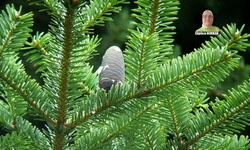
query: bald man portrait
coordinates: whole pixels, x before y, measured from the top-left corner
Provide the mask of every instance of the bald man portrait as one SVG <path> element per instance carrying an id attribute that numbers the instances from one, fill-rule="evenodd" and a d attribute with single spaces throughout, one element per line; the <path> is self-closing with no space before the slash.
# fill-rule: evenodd
<path id="1" fill-rule="evenodd" d="M 202 27 L 195 31 L 198 32 L 217 32 L 217 33 L 219 32 L 219 28 L 215 26 L 212 26 L 214 17 L 213 18 L 213 13 L 209 10 L 205 10 L 202 15 Z"/>

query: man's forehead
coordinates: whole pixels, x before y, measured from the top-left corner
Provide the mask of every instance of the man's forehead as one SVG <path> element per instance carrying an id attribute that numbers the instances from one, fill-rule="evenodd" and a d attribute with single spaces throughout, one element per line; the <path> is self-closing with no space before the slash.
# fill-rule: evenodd
<path id="1" fill-rule="evenodd" d="M 212 15 L 213 16 L 212 12 L 208 11 L 206 11 L 202 14 L 205 15 Z"/>

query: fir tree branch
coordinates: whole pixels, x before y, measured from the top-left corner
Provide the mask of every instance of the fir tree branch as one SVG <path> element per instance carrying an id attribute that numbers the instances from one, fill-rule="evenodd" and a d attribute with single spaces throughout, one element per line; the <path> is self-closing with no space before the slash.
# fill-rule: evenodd
<path id="1" fill-rule="evenodd" d="M 59 132 L 61 128 L 65 127 L 66 120 L 70 114 L 67 114 L 71 108 L 75 103 L 82 92 L 82 88 L 78 82 L 83 82 L 82 78 L 87 79 L 86 76 L 86 70 L 90 69 L 85 62 L 93 51 L 96 46 L 97 39 L 95 37 L 88 41 L 89 36 L 83 36 L 87 32 L 82 28 L 81 24 L 91 22 L 91 19 L 96 20 L 100 19 L 102 21 L 92 22 L 91 26 L 102 23 L 101 22 L 106 19 L 100 16 L 109 11 L 114 11 L 118 9 L 112 6 L 121 2 L 114 2 L 113 0 L 111 4 L 107 1 L 91 1 L 91 5 L 98 6 L 99 10 L 92 6 L 90 7 L 81 8 L 88 14 L 84 17 L 81 13 L 81 9 L 77 8 L 78 6 L 70 1 L 65 1 L 65 11 L 65 16 L 61 15 L 61 19 L 55 18 L 54 19 L 55 24 L 59 26 L 58 29 L 53 27 L 52 31 L 55 41 L 63 43 L 61 48 L 56 47 L 57 51 L 61 54 L 62 58 L 56 58 L 59 62 L 60 67 L 54 71 L 50 69 L 53 73 L 59 74 L 59 78 L 56 84 L 58 84 L 58 92 L 57 90 L 54 92 L 58 93 L 58 96 L 51 93 L 57 100 L 58 107 L 57 116 L 58 120 L 56 136 L 55 135 L 56 145 L 60 147 L 60 143 L 62 142 L 64 135 Z M 105 5 L 112 5 L 107 8 L 111 10 L 102 10 L 100 6 L 107 6 Z M 48 87 L 51 81 L 47 80 L 46 84 Z M 101 12 L 96 17 L 96 11 Z M 58 57 L 56 53 L 55 53 L 54 57 Z M 76 90 L 80 92 L 76 94 Z M 76 68 L 77 66 L 79 69 L 78 71 Z M 60 22 L 64 19 L 63 23 Z M 58 43 L 54 43 L 55 46 Z M 82 55 L 86 53 L 86 56 Z M 90 16 L 87 15 L 90 13 Z"/>
<path id="2" fill-rule="evenodd" d="M 32 106 L 45 120 L 54 124 L 55 122 L 48 114 L 50 108 L 48 105 L 48 101 L 43 97 L 46 97 L 46 95 L 42 90 L 40 86 L 26 74 L 23 68 L 20 68 L 20 62 L 17 64 L 15 63 L 16 59 L 13 63 L 13 60 L 0 59 L 0 76 L 10 87 L 18 92 L 28 104 Z M 31 88 L 32 89 L 34 90 L 33 93 L 29 92 Z"/>
<path id="3" fill-rule="evenodd" d="M 23 134 L 22 133 L 12 132 L 9 135 L 9 133 L 4 136 L 1 135 L 0 140 L 0 148 L 3 149 L 19 149 L 20 147 L 28 149 L 30 149 L 35 148 L 32 145 L 32 141 L 29 141 L 27 137 L 23 136 Z"/>
<path id="4" fill-rule="evenodd" d="M 86 97 L 88 98 L 80 101 L 82 102 L 79 103 L 80 107 L 76 110 L 77 113 L 70 118 L 75 118 L 75 120 L 73 120 L 69 123 L 64 124 L 69 130 L 79 125 L 86 120 L 95 115 L 97 115 L 101 113 L 105 110 L 112 108 L 112 106 L 115 106 L 127 101 L 131 100 L 131 97 L 135 96 L 136 86 L 135 84 L 130 84 L 126 83 L 120 86 L 112 86 L 109 92 L 108 97 L 106 97 L 106 92 L 102 90 L 98 90 L 94 93 L 92 93 Z"/>
<path id="5" fill-rule="evenodd" d="M 59 97 L 58 104 L 58 114 L 57 112 L 58 118 L 58 123 L 60 124 L 65 122 L 65 112 L 66 114 L 65 106 L 67 102 L 67 96 L 68 90 L 67 85 L 69 76 L 70 58 L 73 43 L 72 38 L 73 19 L 74 17 L 74 9 L 68 9 L 68 10 L 66 13 L 64 25 L 64 37 L 62 51 L 62 59 L 60 68 L 61 68 L 59 76 L 59 89 L 58 93 Z"/>
<path id="6" fill-rule="evenodd" d="M 39 34 L 39 32 L 37 32 L 36 35 L 31 38 L 31 42 L 27 42 L 26 44 L 30 47 L 26 47 L 21 50 L 30 50 L 23 55 L 25 56 L 30 55 L 27 60 L 28 61 L 32 63 L 33 62 L 35 62 L 34 67 L 39 66 L 39 67 L 36 71 L 36 73 L 45 71 L 46 69 L 46 61 L 44 60 L 48 60 L 52 63 L 55 63 L 53 59 L 51 59 L 51 55 L 48 52 L 47 46 L 45 45 L 49 44 L 49 42 L 51 39 L 51 37 L 49 33 L 45 34 L 43 32 Z"/>
<path id="7" fill-rule="evenodd" d="M 86 133 L 82 135 L 81 139 L 85 144 L 81 143 L 84 144 L 80 147 L 85 147 L 82 149 L 93 149 L 97 148 L 98 150 L 98 147 L 104 145 L 109 142 L 113 140 L 123 131 L 129 129 L 127 130 L 135 130 L 137 129 L 132 129 L 134 127 L 132 126 L 130 125 L 134 123 L 135 122 L 141 122 L 138 120 L 142 120 L 139 118 L 144 115 L 154 108 L 154 104 L 158 102 L 156 101 L 152 102 L 154 103 L 149 104 L 149 102 L 146 102 L 138 99 L 123 105 L 123 111 L 124 112 L 119 115 L 113 114 L 111 114 L 113 112 L 119 112 L 121 111 L 119 107 L 107 110 L 109 111 L 107 112 L 111 112 L 110 114 L 110 118 L 107 120 L 105 124 L 101 124 L 100 128 L 98 128 L 94 131 L 92 131 L 87 134 Z M 102 113 L 103 114 L 97 114 L 96 117 L 100 119 L 104 117 L 105 119 L 106 114 Z M 134 109 L 134 105 L 140 101 L 141 105 L 135 108 Z M 84 128 L 89 128 L 90 127 L 86 126 L 84 127 L 79 131 L 87 130 Z M 91 138 L 89 137 L 94 137 L 92 136 L 98 136 L 95 138 Z M 96 139 L 92 141 L 88 141 L 91 139 Z M 110 131 L 109 132 L 111 126 L 112 130 Z M 98 142 L 94 141 L 98 139 Z M 105 128 L 104 131 L 101 129 Z M 131 126 L 131 128 L 128 128 Z"/>
<path id="8" fill-rule="evenodd" d="M 17 130 L 16 127 L 16 118 L 21 116 L 22 117 L 26 114 L 27 108 L 27 102 L 22 100 L 24 99 L 14 90 L 5 83 L 3 82 L 1 83 L 0 84 L 1 88 L 0 92 L 0 96 L 4 98 L 4 99 L 6 103 L 0 101 L 1 108 L 0 113 L 0 115 L 2 118 L 0 121 L 1 122 L 5 124 L 5 128 L 9 130 Z M 4 92 L 1 91 L 3 90 Z M 1 95 L 2 92 L 2 96 Z"/>
<path id="9" fill-rule="evenodd" d="M 174 26 L 170 26 L 177 17 L 174 17 L 177 13 L 179 3 L 178 1 L 162 0 L 153 0 L 155 1 L 147 0 L 139 0 L 135 2 L 139 5 L 139 7 L 135 9 L 132 10 L 138 14 L 133 14 L 131 15 L 135 17 L 141 22 L 132 22 L 132 24 L 134 24 L 140 28 L 142 29 L 144 28 L 149 29 L 149 34 L 147 35 L 150 35 L 154 33 L 158 34 L 158 39 L 157 43 L 159 43 L 159 47 L 157 51 L 159 52 L 159 55 L 157 55 L 157 64 L 161 64 L 169 60 L 167 56 L 171 54 L 172 54 L 172 47 L 171 43 L 173 42 L 172 35 L 176 33 L 171 31 L 176 28 Z"/>
<path id="10" fill-rule="evenodd" d="M 124 95 L 119 95 L 115 98 L 115 101 L 111 101 L 107 104 L 105 95 L 92 95 L 91 100 L 91 105 L 89 102 L 85 108 L 90 111 L 88 112 L 85 111 L 85 115 L 81 116 L 79 120 L 75 123 L 70 125 L 73 127 L 80 123 L 91 116 L 92 116 L 92 111 L 96 113 L 100 113 L 104 108 L 106 109 L 121 103 L 128 101 L 133 98 L 139 98 L 148 95 L 161 88 L 168 88 L 169 91 L 173 91 L 173 93 L 178 92 L 176 93 L 184 94 L 186 89 L 192 89 L 197 85 L 200 85 L 189 81 L 194 81 L 197 83 L 202 83 L 210 87 L 212 83 L 212 78 L 215 82 L 223 79 L 217 77 L 218 73 L 223 75 L 227 72 L 230 72 L 226 69 L 231 69 L 231 67 L 237 65 L 238 58 L 233 58 L 234 54 L 227 53 L 226 48 L 222 50 L 218 49 L 209 51 L 205 51 L 201 52 L 202 51 L 192 53 L 194 54 L 189 54 L 181 60 L 182 59 L 174 60 L 173 59 L 172 64 L 168 63 L 167 65 L 162 68 L 157 68 L 152 77 L 157 79 L 149 79 L 146 81 L 154 81 L 148 85 L 153 89 L 148 90 L 143 87 L 138 90 L 134 89 L 135 84 L 131 87 L 127 87 L 128 92 L 126 93 L 122 92 L 123 88 L 121 87 L 120 91 Z M 209 72 L 213 72 L 215 66 L 219 67 L 221 72 L 216 72 L 216 75 Z M 202 61 L 197 61 L 193 63 L 191 62 L 195 58 L 197 60 L 201 58 L 204 60 Z M 111 89 L 109 96 L 113 95 L 117 95 Z M 176 70 L 182 71 L 182 73 L 177 73 Z M 212 58 L 213 62 L 209 62 L 210 58 Z M 177 64 L 180 68 L 178 69 L 175 64 Z M 183 87 L 183 82 L 185 82 L 185 87 Z M 93 107 L 90 109 L 86 107 Z M 157 81 L 161 79 L 163 81 Z M 185 66 L 181 64 L 186 64 Z M 100 100 L 102 102 L 97 102 Z M 87 104 L 82 104 L 83 106 Z M 95 105 L 99 103 L 99 105 Z"/>
<path id="11" fill-rule="evenodd" d="M 183 57 L 183 59 L 179 58 L 175 59 L 172 59 L 172 61 L 167 63 L 162 66 L 158 67 L 149 77 L 146 81 L 153 81 L 148 83 L 149 88 L 145 89 L 145 93 L 138 93 L 138 95 L 142 95 L 146 93 L 151 93 L 161 88 L 167 88 L 171 91 L 173 90 L 176 92 L 181 93 L 187 89 L 191 89 L 195 87 L 195 86 L 200 84 L 194 84 L 197 83 L 201 83 L 209 89 L 213 85 L 213 81 L 217 82 L 222 80 L 222 76 L 229 73 L 229 69 L 238 65 L 238 59 L 236 54 L 229 52 L 227 52 L 227 48 L 223 48 L 222 50 L 218 49 L 208 49 L 202 52 L 200 51 L 194 52 Z M 214 68 L 218 68 L 217 67 L 221 69 L 215 72 Z M 185 86 L 182 85 L 185 83 Z M 233 57 L 236 56 L 236 58 Z"/>
<path id="12" fill-rule="evenodd" d="M 18 57 L 18 51 L 25 48 L 22 47 L 29 36 L 33 22 L 31 12 L 20 16 L 20 11 L 16 11 L 14 7 L 6 6 L 7 14 L 3 11 L 0 17 L 0 37 L 1 41 L 0 52 L 0 100 L 0 107 L 0 122 L 13 133 L 0 137 L 0 148 L 15 149 L 19 146 L 27 149 L 117 149 L 162 149 L 166 148 L 173 149 L 193 149 L 204 148 L 210 149 L 215 139 L 221 142 L 215 145 L 217 149 L 228 148 L 248 149 L 250 146 L 248 137 L 232 136 L 232 133 L 239 133 L 246 125 L 250 126 L 250 82 L 245 82 L 236 90 L 232 89 L 228 94 L 224 95 L 225 101 L 217 99 L 209 104 L 204 104 L 206 101 L 204 92 L 214 86 L 216 82 L 223 81 L 231 70 L 239 66 L 239 58 L 238 51 L 245 51 L 250 45 L 247 41 L 250 34 L 242 34 L 244 25 L 239 31 L 234 24 L 222 28 L 221 34 L 204 43 L 202 47 L 189 54 L 170 60 L 165 56 L 171 55 L 173 26 L 169 26 L 176 18 L 179 2 L 175 0 L 139 0 L 135 2 L 138 6 L 133 15 L 138 19 L 138 23 L 132 22 L 137 26 L 136 30 L 129 30 L 131 34 L 125 52 L 127 80 L 124 84 L 112 86 L 108 93 L 97 88 L 97 74 L 93 73 L 93 67 L 88 64 L 99 42 L 97 36 L 91 36 L 92 32 L 91 26 L 103 25 L 104 21 L 109 21 L 111 12 L 118 12 L 121 8 L 117 5 L 125 2 L 116 0 L 92 0 L 88 3 L 81 0 L 37 0 L 36 4 L 46 6 L 52 18 L 51 29 L 45 36 L 37 35 L 30 44 L 35 49 L 25 54 L 30 55 L 29 60 L 38 62 L 34 65 L 42 65 L 37 71 L 41 71 L 45 83 L 42 87 L 26 73 L 24 67 Z M 41 116 L 47 123 L 47 129 L 43 133 L 22 118 L 26 114 L 27 104 L 35 109 L 36 117 Z M 19 140 L 23 137 L 23 143 Z"/>
<path id="13" fill-rule="evenodd" d="M 6 40 L 4 42 L 1 46 L 0 52 L 0 56 L 1 56 L 10 38 L 11 34 L 12 34 L 14 29 L 15 24 L 14 22 L 11 26 L 13 27 L 10 29 L 10 31 L 6 37 Z"/>
<path id="14" fill-rule="evenodd" d="M 146 137 L 147 138 L 145 138 L 148 144 L 148 149 L 153 150 L 154 150 L 154 144 L 151 142 L 153 142 L 149 134 L 148 132 L 147 134 L 147 130 L 143 127 L 142 128 L 143 132 Z"/>
<path id="15" fill-rule="evenodd" d="M 23 46 L 27 39 L 31 35 L 28 33 L 32 30 L 28 28 L 33 25 L 32 13 L 28 13 L 21 16 L 21 9 L 18 11 L 15 10 L 14 5 L 11 6 L 7 5 L 6 7 L 8 15 L 3 11 L 3 15 L 0 16 L 5 22 L 1 23 L 1 36 L 5 38 L 5 43 L 9 45 L 7 45 L 2 47 L 2 49 L 0 57 L 1 64 L 0 65 L 0 75 L 3 80 L 14 90 L 22 96 L 25 101 L 26 101 L 37 110 L 38 114 L 44 117 L 44 119 L 54 124 L 54 122 L 48 115 L 43 108 L 44 107 L 48 108 L 49 107 L 44 97 L 45 95 L 40 86 L 25 73 L 23 66 L 21 63 L 21 61 L 17 62 L 18 57 L 15 52 L 20 50 Z M 29 92 L 31 88 L 35 88 L 33 92 Z M 9 56 L 10 53 L 14 56 Z M 6 55 L 9 57 L 2 57 Z"/>
<path id="16" fill-rule="evenodd" d="M 120 4 L 125 3 L 124 0 L 115 0 L 111 1 L 107 0 L 102 1 L 102 2 L 94 0 L 91 0 L 89 5 L 85 5 L 87 6 L 82 10 L 85 12 L 83 15 L 84 24 L 82 30 L 89 30 L 89 27 L 92 27 L 96 25 L 100 25 L 106 21 L 111 21 L 112 19 L 108 17 L 103 16 L 105 15 L 110 15 L 110 12 L 116 12 L 120 11 L 121 8 L 119 7 L 113 7 L 116 5 Z M 100 9 L 95 9 L 98 8 Z"/>
<path id="17" fill-rule="evenodd" d="M 204 125 L 204 121 L 202 124 L 202 129 L 197 131 L 196 129 L 192 131 L 193 133 L 191 134 L 193 134 L 185 144 L 185 147 L 192 145 L 203 137 L 207 135 L 209 133 L 222 125 L 225 125 L 221 128 L 225 128 L 228 130 L 234 130 L 235 132 L 234 128 L 235 128 L 237 132 L 237 126 L 239 126 L 238 122 L 248 125 L 250 124 L 250 118 L 248 117 L 244 119 L 244 116 L 249 116 L 249 112 L 248 111 L 250 103 L 250 93 L 249 95 L 250 87 L 250 83 L 245 81 L 243 85 L 239 86 L 238 91 L 237 91 L 233 89 L 231 91 L 230 90 L 228 95 L 223 95 L 226 99 L 226 101 L 222 101 L 218 100 L 214 103 L 209 103 L 212 108 L 215 115 L 211 115 L 213 114 L 207 107 L 206 111 L 207 113 L 203 112 L 205 111 L 197 112 L 196 117 L 198 120 L 194 121 L 192 125 L 196 128 L 200 127 L 199 118 L 206 118 L 207 121 Z M 232 126 L 232 123 L 227 129 L 226 126 L 226 121 L 228 121 L 229 120 L 235 120 L 232 122 L 235 122 L 235 126 Z M 244 121 L 241 121 L 242 118 Z"/>
<path id="18" fill-rule="evenodd" d="M 203 140 L 199 143 L 200 147 L 204 148 L 205 149 L 214 150 L 223 149 L 244 150 L 248 150 L 250 148 L 249 141 L 250 141 L 246 135 L 246 137 L 242 135 L 239 138 L 237 135 L 229 136 L 218 137 L 214 135 L 210 135 L 212 136 L 208 139 L 207 138 Z"/>
<path id="19" fill-rule="evenodd" d="M 33 31 L 32 30 L 28 28 L 33 25 L 33 17 L 32 19 L 33 14 L 32 13 L 28 13 L 23 15 L 21 15 L 21 6 L 18 12 L 15 8 L 14 5 L 10 6 L 11 5 L 7 5 L 6 7 L 7 11 L 7 15 L 5 11 L 1 11 L 4 13 L 0 15 L 1 20 L 0 29 L 1 44 L 0 49 L 0 56 L 11 54 L 13 55 L 16 51 L 20 50 L 24 43 L 30 35 L 29 32 Z"/>
<path id="20" fill-rule="evenodd" d="M 149 26 L 150 28 L 149 34 L 153 34 L 155 32 L 156 28 L 156 23 L 158 16 L 158 12 L 159 2 L 160 4 L 159 0 L 156 0 L 152 2 L 154 3 L 150 5 L 150 9 L 152 13 L 151 14 L 150 19 L 151 17 L 150 22 Z"/>
<path id="21" fill-rule="evenodd" d="M 109 136 L 99 144 L 103 144 L 113 139 L 125 128 L 135 121 L 141 116 L 147 112 L 151 109 L 153 108 L 151 106 L 147 106 L 149 107 L 144 108 L 144 110 L 140 112 L 140 113 L 133 117 L 135 118 L 131 119 L 128 121 L 127 122 L 123 121 L 124 122 L 122 126 L 118 126 L 120 127 L 115 130 L 112 131 L 115 131 L 111 134 L 109 134 Z M 97 144 L 96 146 L 98 146 Z"/>
<path id="22" fill-rule="evenodd" d="M 211 42 L 209 41 L 205 41 L 205 44 L 202 43 L 202 47 L 197 50 L 200 50 L 208 48 L 213 48 L 227 46 L 229 50 L 234 51 L 245 51 L 247 47 L 250 47 L 250 44 L 248 43 L 247 42 L 250 35 L 246 33 L 242 35 L 242 31 L 243 31 L 245 25 L 243 25 L 240 29 L 237 29 L 236 24 L 231 24 L 231 26 L 229 25 L 228 24 L 226 29 L 226 27 L 223 27 L 223 30 L 220 30 L 220 34 L 215 37 L 211 37 Z"/>
<path id="23" fill-rule="evenodd" d="M 51 39 L 49 37 L 51 36 L 48 34 L 42 35 L 44 34 L 43 32 L 39 34 L 39 31 L 38 33 L 37 31 L 36 36 L 34 36 L 31 43 L 30 42 L 30 46 L 32 46 L 32 47 L 37 49 L 41 54 L 42 55 L 48 57 L 49 57 L 49 55 L 45 49 L 44 45 L 48 43 L 44 43 L 47 42 Z M 30 53 L 32 52 L 27 53 L 26 55 Z M 28 60 L 31 59 L 30 57 Z"/>
<path id="24" fill-rule="evenodd" d="M 126 79 L 135 82 L 138 86 L 138 90 L 142 86 L 147 83 L 147 78 L 158 65 L 168 61 L 167 55 L 168 55 L 172 52 L 171 46 L 168 45 L 173 33 L 163 31 L 170 30 L 174 29 L 174 27 L 167 26 L 172 23 L 171 21 L 177 19 L 176 17 L 172 17 L 172 15 L 176 15 L 178 9 L 177 5 L 180 4 L 176 1 L 162 1 L 154 0 L 156 1 L 144 0 L 139 0 L 135 2 L 140 6 L 132 11 L 137 12 L 131 15 L 134 16 L 141 22 L 133 22 L 131 23 L 137 26 L 137 30 L 128 30 L 131 32 L 125 53 L 126 73 L 129 75 L 126 75 Z"/>
<path id="25" fill-rule="evenodd" d="M 148 87 L 152 87 L 152 89 L 142 88 L 138 90 L 133 90 L 127 93 L 127 95 L 123 95 L 123 98 L 117 98 L 115 103 L 104 104 L 101 106 L 106 106 L 106 108 L 117 105 L 117 104 L 122 102 L 129 101 L 129 99 L 137 97 L 141 97 L 149 94 L 161 88 L 166 88 L 170 91 L 174 91 L 183 94 L 186 89 L 193 89 L 195 85 L 199 85 L 199 83 L 205 84 L 207 88 L 211 87 L 214 81 L 219 81 L 223 79 L 218 75 L 225 76 L 230 71 L 227 69 L 232 69 L 233 66 L 237 66 L 238 62 L 238 57 L 233 53 L 227 52 L 227 48 L 223 48 L 221 51 L 218 47 L 217 49 L 212 49 L 204 51 L 197 51 L 187 55 L 181 60 L 180 58 L 172 60 L 172 63 L 168 63 L 156 69 L 156 71 L 150 76 L 154 79 L 149 79 L 146 81 L 153 81 L 153 83 L 149 83 Z M 74 126 L 81 122 L 87 118 L 90 117 L 92 112 L 90 111 L 89 113 L 85 112 L 86 114 L 82 117 L 78 123 L 72 125 Z M 99 107 L 102 109 L 92 109 L 97 113 L 102 111 L 104 107 Z M 218 67 L 221 72 L 216 71 L 216 73 L 211 73 Z M 104 103 L 107 99 L 101 98 Z M 183 86 L 183 81 L 185 81 L 185 86 Z M 94 99 L 99 99 L 98 97 Z M 178 73 L 178 71 L 182 73 Z"/>
<path id="26" fill-rule="evenodd" d="M 32 4 L 45 6 L 47 8 L 39 10 L 42 11 L 47 11 L 49 15 L 50 14 L 57 14 L 59 17 L 62 12 L 62 9 L 61 9 L 63 5 L 62 3 L 57 0 L 35 0 L 35 1 L 30 3 L 32 6 Z"/>
<path id="27" fill-rule="evenodd" d="M 50 145 L 48 145 L 48 141 L 42 133 L 37 127 L 33 127 L 30 122 L 21 118 L 22 117 L 16 117 L 15 120 L 17 133 L 20 133 L 24 136 L 22 137 L 26 137 L 28 139 L 25 141 L 31 141 L 32 148 L 30 149 L 43 149 L 45 146 L 46 148 Z M 23 142 L 25 142 L 24 140 Z"/>
<path id="28" fill-rule="evenodd" d="M 125 52 L 124 59 L 125 59 L 126 67 L 126 73 L 127 73 L 126 77 L 128 81 L 131 81 L 137 84 L 138 89 L 147 82 L 146 79 L 154 69 L 156 66 L 157 58 L 159 54 L 158 49 L 158 39 L 157 34 L 155 34 L 149 35 L 149 30 L 145 29 L 139 29 L 139 27 L 136 31 L 132 30 L 128 30 L 133 34 L 129 38 L 129 43 L 127 43 L 128 46 Z"/>
<path id="29" fill-rule="evenodd" d="M 166 126 L 165 125 L 161 125 L 159 122 L 155 122 L 155 124 L 152 124 L 144 123 L 140 125 L 137 125 L 139 132 L 138 136 L 134 138 L 140 138 L 140 136 L 142 136 L 146 140 L 142 139 L 137 142 L 139 143 L 131 144 L 132 145 L 135 147 L 137 146 L 137 149 L 141 149 L 141 147 L 146 148 L 151 150 L 164 149 L 166 148 L 166 146 L 163 141 L 165 141 L 166 137 L 166 133 L 162 131 L 164 131 Z M 128 142 L 133 142 L 133 140 L 132 140 Z M 141 134 L 142 131 L 142 135 L 139 134 Z M 145 143 L 142 142 L 146 141 L 145 142 Z M 137 144 L 139 145 L 134 145 Z"/>
<path id="30" fill-rule="evenodd" d="M 63 13 L 60 18 L 56 18 L 57 14 L 53 15 L 53 24 L 59 27 L 58 28 L 51 26 L 52 43 L 50 48 L 51 52 L 52 59 L 55 59 L 55 64 L 61 66 L 56 68 L 55 65 L 47 60 L 47 66 L 48 72 L 46 72 L 45 89 L 49 94 L 52 99 L 56 99 L 58 104 L 54 104 L 58 106 L 57 117 L 55 117 L 59 119 L 59 125 L 56 127 L 66 127 L 65 123 L 67 118 L 71 115 L 69 110 L 78 102 L 78 98 L 82 96 L 83 89 L 89 88 L 93 88 L 95 83 L 91 83 L 88 81 L 90 77 L 95 77 L 86 73 L 91 73 L 91 69 L 86 62 L 96 46 L 98 41 L 95 37 L 91 38 L 83 34 L 88 33 L 83 30 L 81 25 L 88 20 L 93 18 L 96 11 L 100 11 L 103 9 L 97 9 L 93 7 L 79 8 L 75 9 L 72 7 L 79 7 L 74 5 L 68 0 L 65 4 L 65 17 Z M 90 3 L 95 6 L 96 5 L 101 8 L 99 5 L 104 5 L 111 4 L 107 1 L 95 1 Z M 120 10 L 112 6 L 121 2 L 112 1 L 112 5 L 108 8 L 111 10 L 106 10 L 101 13 Z M 88 14 L 89 12 L 92 16 L 84 16 L 81 12 L 83 10 Z M 58 88 L 50 88 L 54 83 Z M 98 20 L 98 16 L 102 21 L 102 17 L 98 15 L 96 19 Z M 61 46 L 57 46 L 59 42 L 63 44 Z M 64 20 L 62 24 L 60 21 Z M 98 25 L 101 22 L 97 22 Z M 48 76 L 49 73 L 52 76 Z"/>
<path id="31" fill-rule="evenodd" d="M 68 92 L 69 71 L 70 69 L 70 58 L 74 43 L 73 38 L 74 40 L 73 35 L 74 36 L 72 31 L 74 22 L 75 14 L 75 9 L 70 6 L 67 1 L 63 4 L 67 7 L 68 6 L 64 20 L 63 25 L 62 25 L 64 30 L 62 42 L 62 56 L 60 64 L 59 81 L 58 98 L 57 105 L 58 103 L 57 118 L 57 122 L 56 126 L 57 130 L 55 134 L 54 145 L 55 149 L 61 149 L 63 148 L 63 144 L 61 144 L 65 142 L 65 134 L 67 133 L 62 132 L 62 128 L 64 124 L 66 121 L 66 113 L 67 109 L 66 108 Z"/>
<path id="32" fill-rule="evenodd" d="M 178 124 L 176 119 L 177 119 L 173 106 L 171 100 L 169 99 L 168 101 L 170 109 L 170 110 L 173 120 L 174 125 L 175 133 L 180 144 L 181 142 L 182 144 L 182 139 L 180 135 L 179 128 L 180 128 Z"/>
<path id="33" fill-rule="evenodd" d="M 207 45 L 202 44 L 203 48 L 197 49 L 204 52 L 200 53 L 196 53 L 196 51 L 183 57 L 182 61 L 179 57 L 178 59 L 174 59 L 170 62 L 165 64 L 161 67 L 156 68 L 156 70 L 148 77 L 151 77 L 145 80 L 149 81 L 153 81 L 153 83 L 149 83 L 149 87 L 154 87 L 151 89 L 148 88 L 143 91 L 145 92 L 138 95 L 142 95 L 146 93 L 150 93 L 163 87 L 167 86 L 170 91 L 171 91 L 172 87 L 167 85 L 174 83 L 178 83 L 172 85 L 177 86 L 180 80 L 183 85 L 183 80 L 186 80 L 192 86 L 193 83 L 190 83 L 190 81 L 204 83 L 210 86 L 212 86 L 211 80 L 208 80 L 208 77 L 203 77 L 203 73 L 208 73 L 207 75 L 213 78 L 217 82 L 221 80 L 219 76 L 220 72 L 213 70 L 214 67 L 218 66 L 220 71 L 226 71 L 220 75 L 225 77 L 224 73 L 228 74 L 228 70 L 227 72 L 224 68 L 233 69 L 231 66 L 232 65 L 236 67 L 238 63 L 237 60 L 238 56 L 233 53 L 237 53 L 237 50 L 243 50 L 250 46 L 246 41 L 250 34 L 245 34 L 240 36 L 241 32 L 237 29 L 235 23 L 232 27 L 228 26 L 228 29 L 224 29 L 228 34 L 226 39 L 232 39 L 229 45 L 229 41 L 221 40 L 221 42 L 225 47 L 222 46 L 218 47 L 219 43 L 218 38 L 216 43 L 216 38 L 212 38 L 212 42 L 218 44 L 211 44 L 211 42 L 207 41 L 206 42 Z M 182 85 L 175 91 L 176 92 L 184 90 Z M 226 63 L 231 64 L 222 68 L 221 69 L 220 65 L 224 65 Z M 202 74 L 202 77 L 199 77 L 199 74 Z M 217 37 L 221 38 L 221 34 Z M 159 83 L 164 83 L 160 86 Z M 187 84 L 185 84 L 185 87 L 188 87 Z M 214 48 L 218 50 L 213 51 Z M 243 31 L 242 27 L 240 31 Z M 219 50 L 219 48 L 225 50 Z M 210 71 L 215 73 L 209 73 Z M 211 51 L 208 53 L 206 52 Z M 232 57 L 237 56 L 234 58 Z M 232 30 L 229 29 L 232 28 Z"/>

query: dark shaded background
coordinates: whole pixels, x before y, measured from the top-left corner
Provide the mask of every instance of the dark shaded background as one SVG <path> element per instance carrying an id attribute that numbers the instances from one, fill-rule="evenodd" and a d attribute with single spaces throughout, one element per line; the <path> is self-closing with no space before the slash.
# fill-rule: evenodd
<path id="1" fill-rule="evenodd" d="M 180 9 L 178 13 L 178 20 L 174 21 L 173 25 L 176 27 L 176 35 L 174 35 L 174 52 L 175 56 L 188 53 L 194 50 L 194 48 L 199 48 L 204 41 L 210 39 L 210 36 L 197 36 L 194 34 L 195 30 L 201 27 L 202 21 L 201 17 L 204 10 L 208 9 L 212 11 L 214 16 L 214 21 L 213 25 L 221 28 L 227 24 L 236 23 L 239 29 L 245 23 L 244 33 L 250 33 L 250 15 L 249 0 L 241 0 L 237 1 L 233 0 L 180 0 Z M 131 8 L 135 8 L 136 6 L 133 1 L 128 5 L 124 5 L 122 13 L 112 15 L 114 22 L 107 22 L 104 27 L 95 27 L 94 32 L 102 37 L 101 45 L 97 48 L 99 55 L 96 56 L 89 62 L 95 66 L 95 70 L 100 65 L 102 57 L 105 51 L 109 46 L 116 45 L 120 46 L 123 50 L 125 47 L 125 42 L 127 42 L 128 28 L 134 28 L 130 23 L 131 17 Z M 243 79 L 250 79 L 250 66 L 249 68 L 250 60 L 250 49 L 248 48 L 246 52 L 239 52 L 243 58 L 240 67 L 236 69 L 236 71 L 232 72 L 230 77 L 227 78 L 224 83 L 219 83 L 215 89 L 208 91 L 208 96 L 212 99 L 216 96 L 223 98 L 221 94 L 226 92 L 230 88 L 242 83 Z M 34 14 L 33 36 L 37 31 L 46 33 L 48 30 L 48 25 L 50 22 L 50 16 L 48 16 L 46 12 L 39 12 L 39 10 L 45 8 L 41 6 L 31 5 L 30 6 L 28 0 L 1 0 L 0 5 L 1 10 L 5 9 L 6 4 L 14 3 L 17 9 L 22 4 L 23 14 L 32 11 Z M 42 84 L 42 80 L 39 78 L 40 74 L 35 74 L 35 68 L 33 65 L 26 62 L 26 57 L 23 57 L 21 52 L 21 57 L 23 60 L 27 73 L 31 75 L 35 79 Z M 36 125 L 40 124 L 39 127 L 43 127 L 43 123 L 34 121 L 31 122 Z M 248 129 L 241 134 L 249 135 Z M 26 117 L 32 120 L 32 117 L 28 116 Z"/>

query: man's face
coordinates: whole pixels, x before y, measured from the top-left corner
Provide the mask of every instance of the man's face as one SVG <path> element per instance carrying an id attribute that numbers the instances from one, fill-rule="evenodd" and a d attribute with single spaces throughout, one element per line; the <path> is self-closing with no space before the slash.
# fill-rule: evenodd
<path id="1" fill-rule="evenodd" d="M 203 13 L 202 20 L 204 25 L 207 26 L 211 26 L 213 22 L 213 15 L 209 12 L 207 11 Z"/>

